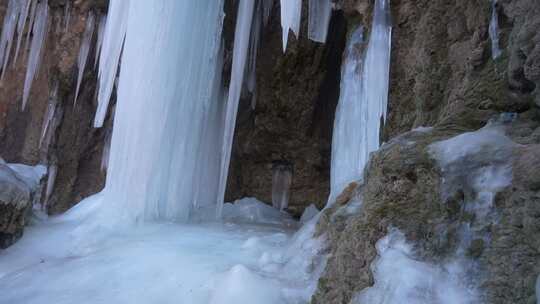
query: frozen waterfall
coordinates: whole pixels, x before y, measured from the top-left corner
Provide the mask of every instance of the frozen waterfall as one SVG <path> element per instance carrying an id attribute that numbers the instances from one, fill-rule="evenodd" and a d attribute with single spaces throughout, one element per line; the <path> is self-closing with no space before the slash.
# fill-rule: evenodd
<path id="1" fill-rule="evenodd" d="M 391 37 L 391 27 L 389 11 L 389 0 L 377 0 L 375 4 L 373 24 L 365 56 L 362 55 L 362 27 L 358 28 L 348 40 L 347 53 L 342 70 L 341 91 L 334 124 L 332 148 L 331 175 L 331 191 L 329 202 L 331 203 L 350 182 L 363 179 L 363 170 L 369 159 L 369 154 L 379 148 L 381 123 L 385 120 L 387 108 L 389 77 Z"/>
<path id="2" fill-rule="evenodd" d="M 100 210 L 104 216 L 112 216 L 116 212 L 130 220 L 150 220 L 157 219 L 186 220 L 189 216 L 192 204 L 197 197 L 196 189 L 206 193 L 211 190 L 205 187 L 198 187 L 197 183 L 208 184 L 199 177 L 205 170 L 195 170 L 206 155 L 219 155 L 217 145 L 204 144 L 203 134 L 216 133 L 223 127 L 219 124 L 211 123 L 222 104 L 220 75 L 221 67 L 220 51 L 223 13 L 223 2 L 212 0 L 186 1 L 165 0 L 157 2 L 112 0 L 107 22 L 100 64 L 100 76 L 103 81 L 116 73 L 114 65 L 121 45 L 123 31 L 115 32 L 121 24 L 127 31 L 123 52 L 106 187 L 103 193 L 108 205 Z M 130 11 L 126 17 L 114 10 Z M 217 170 L 205 176 L 218 176 Z M 100 94 L 101 106 L 105 102 Z M 215 201 L 198 202 L 209 204 Z"/>

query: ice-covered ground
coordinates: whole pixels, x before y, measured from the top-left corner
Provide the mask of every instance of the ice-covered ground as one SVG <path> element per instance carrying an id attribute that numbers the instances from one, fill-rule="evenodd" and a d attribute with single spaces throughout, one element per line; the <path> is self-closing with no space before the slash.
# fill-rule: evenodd
<path id="1" fill-rule="evenodd" d="M 304 303 L 314 291 L 316 279 L 324 264 L 324 259 L 318 259 L 322 241 L 311 238 L 315 222 L 306 223 L 296 234 L 291 221 L 286 215 L 279 224 L 280 211 L 260 205 L 256 200 L 242 201 L 236 213 L 232 206 L 226 206 L 225 219 L 219 222 L 200 222 L 196 224 L 161 223 L 148 223 L 110 234 L 89 249 L 80 250 L 74 240 L 74 228 L 80 224 L 80 219 L 74 215 L 48 219 L 36 217 L 20 241 L 0 254 L 0 303 L 71 303 L 193 303 Z"/>

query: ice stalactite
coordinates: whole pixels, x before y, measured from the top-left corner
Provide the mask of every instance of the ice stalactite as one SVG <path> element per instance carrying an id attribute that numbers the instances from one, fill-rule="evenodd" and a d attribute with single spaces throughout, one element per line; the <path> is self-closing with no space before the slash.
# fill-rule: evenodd
<path id="1" fill-rule="evenodd" d="M 22 3 L 18 0 L 10 0 L 8 4 L 7 10 L 4 18 L 4 22 L 2 28 L 2 33 L 0 39 L 0 62 L 2 65 L 2 70 L 1 74 L 0 79 L 3 79 L 6 71 L 7 64 L 11 50 L 11 48 L 17 26 Z"/>
<path id="2" fill-rule="evenodd" d="M 309 0 L 308 29 L 308 38 L 316 42 L 325 43 L 327 35 L 329 25 L 332 12 L 332 4 L 331 0 Z"/>
<path id="3" fill-rule="evenodd" d="M 45 42 L 47 34 L 48 25 L 49 9 L 47 0 L 43 0 L 37 5 L 35 18 L 32 31 L 33 35 L 31 45 L 24 85 L 22 109 L 25 109 L 29 96 L 32 83 L 39 68 L 42 57 L 43 46 Z"/>
<path id="4" fill-rule="evenodd" d="M 29 20 L 28 31 L 25 39 L 25 43 L 24 47 L 23 52 L 27 52 L 29 48 L 30 37 L 31 35 L 30 34 L 32 30 L 35 19 L 38 1 L 36 0 L 32 0 L 29 17 Z"/>
<path id="5" fill-rule="evenodd" d="M 53 192 L 56 180 L 58 168 L 56 164 L 52 164 L 48 166 L 47 173 L 48 177 L 47 179 L 47 183 L 44 200 L 42 204 L 42 210 L 46 210 L 48 205 L 51 198 L 52 192 Z"/>
<path id="6" fill-rule="evenodd" d="M 71 18 L 71 8 L 72 4 L 70 3 L 73 1 L 69 0 L 66 0 L 66 2 L 64 8 L 64 32 L 68 32 Z"/>
<path id="7" fill-rule="evenodd" d="M 101 171 L 106 172 L 108 168 L 110 154 L 110 150 L 112 134 L 112 129 L 106 131 L 104 144 L 101 159 Z"/>
<path id="8" fill-rule="evenodd" d="M 389 12 L 389 0 L 377 0 L 375 3 L 373 24 L 365 57 L 361 54 L 362 28 L 358 28 L 349 39 L 346 58 L 342 70 L 341 90 L 339 102 L 337 107 L 333 133 L 331 171 L 331 192 L 329 200 L 329 205 L 350 182 L 363 179 L 363 171 L 369 159 L 369 154 L 379 148 L 381 123 L 386 117 L 388 94 L 391 39 L 391 28 Z"/>
<path id="9" fill-rule="evenodd" d="M 289 164 L 285 164 L 280 163 L 274 165 L 273 169 L 272 188 L 272 205 L 277 209 L 283 211 L 288 207 L 288 203 L 290 194 L 290 189 L 292 182 L 292 171 Z"/>
<path id="10" fill-rule="evenodd" d="M 492 52 L 492 57 L 494 60 L 501 56 L 502 52 L 499 45 L 499 26 L 498 21 L 497 4 L 497 0 L 491 0 L 491 19 L 489 25 L 489 35 L 491 40 Z"/>
<path id="11" fill-rule="evenodd" d="M 292 30 L 296 37 L 298 37 L 300 29 L 301 18 L 302 0 L 281 0 L 280 4 L 281 8 L 281 23 L 282 29 L 283 51 L 285 52 L 287 45 L 289 30 Z"/>
<path id="12" fill-rule="evenodd" d="M 100 62 L 98 74 L 99 83 L 98 100 L 98 105 L 94 121 L 94 127 L 101 127 L 104 122 L 115 81 L 126 34 L 130 5 L 130 0 L 114 0 L 110 1 L 105 30 L 103 35 L 100 56 Z"/>
<path id="13" fill-rule="evenodd" d="M 96 68 L 98 63 L 101 49 L 103 42 L 104 33 L 106 24 L 107 16 L 105 15 L 101 15 L 99 19 L 99 20 L 96 45 L 95 50 L 95 55 L 94 68 Z"/>
<path id="14" fill-rule="evenodd" d="M 53 121 L 56 111 L 56 107 L 58 103 L 58 82 L 56 81 L 53 85 L 51 91 L 48 102 L 47 108 L 43 119 L 42 128 L 39 144 L 40 149 L 45 142 L 44 148 L 48 148 L 50 140 L 50 136 L 48 136 L 51 128 L 52 130 Z"/>
<path id="15" fill-rule="evenodd" d="M 76 104 L 77 100 L 81 83 L 84 75 L 84 71 L 87 63 L 95 26 L 95 15 L 91 10 L 88 14 L 86 22 L 86 27 L 82 38 L 77 62 L 78 72 L 77 82 L 75 94 L 74 99 L 74 107 Z"/>
<path id="16" fill-rule="evenodd" d="M 219 190 L 217 198 L 218 205 L 217 210 L 217 216 L 220 217 L 223 205 L 225 194 L 230 160 L 239 101 L 243 83 L 249 44 L 254 8 L 254 1 L 250 0 L 240 0 L 238 7 L 238 12 L 236 25 L 233 52 L 233 58 L 230 85 L 225 113 L 225 123 L 222 148 L 221 153 L 221 164 L 219 184 Z"/>
<path id="17" fill-rule="evenodd" d="M 14 55 L 13 66 L 16 64 L 18 57 L 21 44 L 23 35 L 24 35 L 24 30 L 26 23 L 30 7 L 33 1 L 31 0 L 22 0 L 21 5 L 22 5 L 18 22 L 17 27 L 17 43 L 15 53 Z"/>
<path id="18" fill-rule="evenodd" d="M 254 16 L 252 20 L 252 25 L 251 30 L 249 51 L 247 67 L 247 72 L 248 74 L 246 78 L 247 86 L 248 91 L 252 94 L 251 104 L 251 108 L 255 110 L 257 97 L 256 70 L 257 57 L 262 26 L 263 10 L 263 5 L 262 1 L 258 1 L 255 9 Z"/>
<path id="19" fill-rule="evenodd" d="M 205 185 L 197 186 L 202 171 L 195 168 L 208 168 L 198 163 L 203 155 L 219 155 L 219 146 L 205 146 L 203 133 L 216 134 L 223 128 L 214 119 L 223 100 L 219 98 L 222 87 L 220 77 L 215 77 L 222 70 L 220 56 L 223 15 L 223 2 L 212 0 L 184 1 L 167 0 L 163 1 L 134 1 L 114 0 L 110 4 L 100 65 L 102 81 L 115 74 L 116 68 L 106 71 L 111 61 L 116 62 L 115 57 L 122 47 L 123 33 L 127 32 L 122 58 L 106 185 L 102 194 L 108 205 L 99 209 L 99 215 L 92 219 L 96 225 L 119 222 L 118 217 L 130 222 L 147 220 L 162 219 L 185 221 L 189 218 L 198 190 L 211 192 Z M 216 193 L 209 193 L 213 199 L 210 203 L 215 204 Z M 210 176 L 217 178 L 217 165 Z M 130 11 L 126 15 L 116 10 Z M 117 31 L 120 23 L 124 30 Z"/>

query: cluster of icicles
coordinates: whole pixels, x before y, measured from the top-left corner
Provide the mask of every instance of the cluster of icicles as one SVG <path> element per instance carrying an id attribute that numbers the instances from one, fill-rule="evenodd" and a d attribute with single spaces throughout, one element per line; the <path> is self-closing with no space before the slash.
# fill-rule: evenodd
<path id="1" fill-rule="evenodd" d="M 40 64 L 42 60 L 44 47 L 47 38 L 49 23 L 49 9 L 48 0 L 9 0 L 0 38 L 0 60 L 2 69 L 1 76 L 2 81 L 9 67 L 10 58 L 14 68 L 22 55 L 24 61 L 24 56 L 28 51 L 26 73 L 23 94 L 22 111 L 26 108 L 28 101 L 32 84 L 39 70 Z M 91 11 L 87 17 L 86 27 L 82 38 L 78 60 L 78 76 L 74 102 L 76 102 L 88 57 L 96 23 L 96 15 Z M 94 65 L 97 65 L 97 61 L 105 26 L 105 18 L 101 17 L 99 21 L 96 50 L 96 61 Z M 70 22 L 71 6 L 71 1 L 66 1 L 65 7 L 64 26 L 64 31 L 67 31 Z M 25 41 L 23 47 L 22 44 L 23 39 Z M 15 44 L 15 36 L 17 40 Z M 20 54 L 22 50 L 23 55 Z"/>

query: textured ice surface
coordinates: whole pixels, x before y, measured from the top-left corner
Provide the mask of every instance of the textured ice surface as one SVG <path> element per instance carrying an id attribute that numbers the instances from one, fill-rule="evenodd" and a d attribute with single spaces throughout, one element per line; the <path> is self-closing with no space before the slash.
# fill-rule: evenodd
<path id="1" fill-rule="evenodd" d="M 82 248 L 77 240 L 77 223 L 84 218 L 92 215 L 96 208 L 102 207 L 99 201 L 104 197 L 100 194 L 84 201 L 64 216 L 43 220 L 35 219 L 20 241 L 8 249 L 0 252 L 0 303 L 53 303 L 57 304 L 86 303 L 185 303 L 193 304 L 265 303 L 307 303 L 315 288 L 317 279 L 324 266 L 324 260 L 321 256 L 321 240 L 313 239 L 314 222 L 295 233 L 282 226 L 253 223 L 248 224 L 231 221 L 223 222 L 205 222 L 198 224 L 153 223 L 116 230 L 98 243 Z"/>
<path id="2" fill-rule="evenodd" d="M 540 304 L 540 275 L 539 275 L 536 282 L 536 298 L 537 304 Z"/>
<path id="3" fill-rule="evenodd" d="M 332 11 L 332 4 L 331 0 L 309 0 L 308 38 L 314 41 L 324 43 L 326 42 L 327 33 L 331 15 Z"/>
<path id="4" fill-rule="evenodd" d="M 218 207 L 217 212 L 218 218 L 221 214 L 221 208 L 224 201 L 229 167 L 233 140 L 239 101 L 243 84 L 250 37 L 254 8 L 254 1 L 250 0 L 240 0 L 238 7 L 238 15 L 235 30 L 233 53 L 233 58 L 231 72 L 231 78 L 226 106 L 223 139 L 221 151 L 221 163 L 219 183 L 219 188 L 217 198 Z"/>
<path id="5" fill-rule="evenodd" d="M 280 0 L 281 16 L 282 37 L 283 47 L 283 51 L 285 52 L 287 45 L 289 30 L 292 30 L 296 37 L 299 37 L 299 35 L 301 18 L 302 0 Z"/>
<path id="6" fill-rule="evenodd" d="M 42 165 L 31 166 L 22 164 L 11 163 L 7 164 L 9 168 L 13 170 L 20 179 L 25 182 L 26 185 L 31 189 L 36 189 L 39 184 L 40 180 L 47 174 L 47 168 Z"/>
<path id="7" fill-rule="evenodd" d="M 435 265 L 415 259 L 412 246 L 406 242 L 404 235 L 397 230 L 393 230 L 385 237 L 377 242 L 377 248 L 378 256 L 372 265 L 375 282 L 374 286 L 364 289 L 353 299 L 352 304 L 400 304 L 404 303 L 413 304 L 467 304 L 479 303 L 474 291 L 462 285 L 462 275 L 464 271 L 459 264 L 455 263 L 442 266 Z"/>
<path id="8" fill-rule="evenodd" d="M 347 47 L 347 53 L 342 69 L 341 90 L 334 125 L 332 148 L 331 177 L 331 191 L 329 203 L 333 202 L 339 193 L 352 181 L 363 179 L 363 170 L 369 159 L 369 154 L 379 148 L 381 123 L 386 117 L 388 94 L 391 38 L 392 30 L 389 13 L 389 0 L 377 0 L 375 3 L 373 25 L 371 30 L 369 42 L 365 56 L 359 51 L 359 45 L 362 41 L 362 27 L 357 28 L 349 40 Z"/>
<path id="9" fill-rule="evenodd" d="M 287 222 L 292 222 L 292 218 L 286 214 L 266 204 L 261 202 L 254 198 L 244 198 L 233 203 L 226 203 L 223 208 L 222 219 L 226 221 L 231 221 L 251 223 L 280 224 Z"/>
<path id="10" fill-rule="evenodd" d="M 313 204 L 310 204 L 304 211 L 300 219 L 301 224 L 302 223 L 306 223 L 316 216 L 319 212 L 318 208 Z"/>

